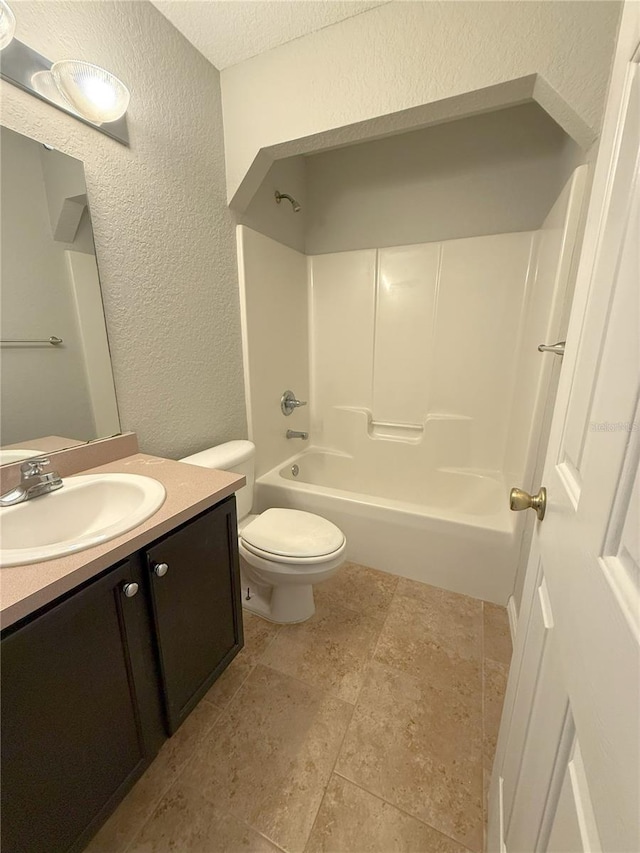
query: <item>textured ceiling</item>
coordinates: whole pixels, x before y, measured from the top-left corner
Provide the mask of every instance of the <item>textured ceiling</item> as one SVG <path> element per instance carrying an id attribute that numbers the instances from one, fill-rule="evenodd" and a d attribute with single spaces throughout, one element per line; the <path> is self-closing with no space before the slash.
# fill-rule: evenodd
<path id="1" fill-rule="evenodd" d="M 372 2 L 337 2 L 329 0 L 231 0 L 150 0 L 156 7 L 216 68 L 222 69 L 238 63 L 292 40 L 381 5 L 389 0 L 379 0 Z"/>

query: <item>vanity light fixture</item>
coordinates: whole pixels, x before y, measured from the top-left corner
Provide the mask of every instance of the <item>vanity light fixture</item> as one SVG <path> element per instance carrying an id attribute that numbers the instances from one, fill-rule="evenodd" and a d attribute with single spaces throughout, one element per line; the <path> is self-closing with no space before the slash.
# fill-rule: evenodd
<path id="1" fill-rule="evenodd" d="M 129 104 L 130 94 L 125 84 L 109 71 L 86 61 L 70 59 L 53 62 L 13 37 L 17 21 L 5 0 L 0 1 L 0 77 L 126 145 L 130 144 L 125 115 Z"/>
<path id="2" fill-rule="evenodd" d="M 9 45 L 14 37 L 16 26 L 16 21 L 15 16 L 8 4 L 5 0 L 0 0 L 0 51 Z"/>
<path id="3" fill-rule="evenodd" d="M 65 100 L 56 83 L 52 73 L 48 70 L 42 70 L 33 74 L 31 80 L 33 87 L 39 96 L 66 111 L 79 115 L 75 110 L 72 110 L 70 104 Z"/>
<path id="4" fill-rule="evenodd" d="M 62 96 L 76 113 L 94 123 L 112 122 L 122 117 L 126 112 L 130 97 L 129 90 L 117 77 L 99 66 L 79 60 L 62 60 L 54 63 L 51 68 L 51 74 Z"/>

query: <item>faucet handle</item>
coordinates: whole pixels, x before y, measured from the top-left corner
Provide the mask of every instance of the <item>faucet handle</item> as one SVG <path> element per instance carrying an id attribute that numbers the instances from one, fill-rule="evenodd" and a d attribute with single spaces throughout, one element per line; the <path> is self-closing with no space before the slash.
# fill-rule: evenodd
<path id="1" fill-rule="evenodd" d="M 20 470 L 23 478 L 39 475 L 43 473 L 44 468 L 50 464 L 50 459 L 45 457 L 40 457 L 28 460 L 22 464 L 21 463 Z"/>
<path id="2" fill-rule="evenodd" d="M 282 413 L 286 416 L 291 415 L 295 408 L 301 407 L 307 405 L 307 402 L 298 400 L 295 395 L 291 390 L 286 390 L 283 394 L 280 401 L 281 409 Z"/>

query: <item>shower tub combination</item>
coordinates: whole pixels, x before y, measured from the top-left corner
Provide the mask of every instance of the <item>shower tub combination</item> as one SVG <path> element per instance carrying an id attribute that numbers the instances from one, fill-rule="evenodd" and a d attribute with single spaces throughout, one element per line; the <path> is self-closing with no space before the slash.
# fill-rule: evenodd
<path id="1" fill-rule="evenodd" d="M 378 569 L 504 605 L 512 593 L 525 529 L 533 526 L 535 518 L 509 512 L 509 487 L 537 491 L 536 474 L 558 357 L 538 352 L 539 343 L 559 341 L 587 168 L 577 168 L 539 230 L 456 239 L 442 242 L 306 256 L 239 225 L 245 380 L 250 435 L 257 446 L 256 506 L 259 512 L 272 506 L 306 510 L 331 520 L 347 535 L 347 559 Z M 278 404 L 283 388 L 292 388 L 311 405 L 285 422 Z M 309 444 L 298 454 L 284 435 L 289 424 L 310 434 Z M 295 329 L 296 334 L 274 338 L 274 329 Z"/>
<path id="2" fill-rule="evenodd" d="M 258 512 L 275 505 L 318 513 L 339 526 L 347 538 L 349 560 L 486 600 L 504 603 L 512 589 L 514 565 L 518 557 L 517 519 L 508 511 L 508 489 L 501 477 L 454 470 L 404 471 L 385 477 L 384 469 L 359 466 L 357 458 L 324 450 L 309 448 L 256 480 L 256 499 Z"/>

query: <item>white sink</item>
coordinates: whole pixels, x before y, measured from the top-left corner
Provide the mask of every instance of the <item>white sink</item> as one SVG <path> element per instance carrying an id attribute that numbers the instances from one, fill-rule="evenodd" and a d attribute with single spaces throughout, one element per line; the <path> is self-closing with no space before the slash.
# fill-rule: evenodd
<path id="1" fill-rule="evenodd" d="M 9 449 L 0 449 L 0 465 L 8 464 L 25 460 L 31 458 L 45 455 L 42 451 L 38 450 L 25 449 L 21 448 L 11 448 Z"/>
<path id="2" fill-rule="evenodd" d="M 135 528 L 156 512 L 164 502 L 166 493 L 163 485 L 150 477 L 132 474 L 93 474 L 65 478 L 63 487 L 54 492 L 8 507 L 0 508 L 0 566 L 16 566 L 48 560 L 86 549 L 107 541 Z"/>

